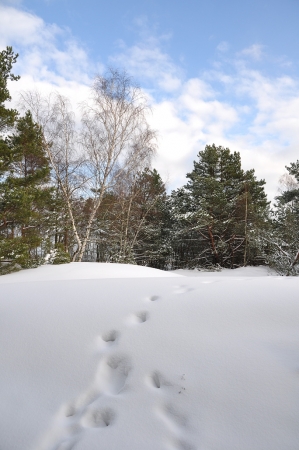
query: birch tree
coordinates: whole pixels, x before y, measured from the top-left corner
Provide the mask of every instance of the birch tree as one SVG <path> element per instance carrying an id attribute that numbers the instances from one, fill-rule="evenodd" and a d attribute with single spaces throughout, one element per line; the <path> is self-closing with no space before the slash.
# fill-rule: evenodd
<path id="1" fill-rule="evenodd" d="M 124 72 L 110 68 L 105 75 L 96 77 L 93 84 L 91 98 L 82 107 L 83 117 L 82 144 L 88 155 L 88 166 L 89 180 L 87 184 L 89 198 L 92 198 L 92 204 L 81 246 L 78 253 L 78 261 L 81 261 L 90 236 L 97 212 L 107 191 L 115 186 L 125 172 L 136 172 L 150 164 L 150 160 L 155 151 L 155 144 L 156 134 L 149 126 L 147 122 L 147 116 L 150 110 L 144 95 L 140 88 L 133 83 L 131 78 Z"/>
<path id="2" fill-rule="evenodd" d="M 136 172 L 150 165 L 150 161 L 156 149 L 156 133 L 148 126 L 147 117 L 150 109 L 142 91 L 125 72 L 110 68 L 105 75 L 96 77 L 92 85 L 90 98 L 81 105 L 81 114 L 80 125 L 76 126 L 74 114 L 71 110 L 69 101 L 64 97 L 56 93 L 44 99 L 38 93 L 26 93 L 22 95 L 23 104 L 32 111 L 35 119 L 43 127 L 46 147 L 55 179 L 63 197 L 76 244 L 76 249 L 73 253 L 73 261 L 82 261 L 86 247 L 92 234 L 96 216 L 106 193 L 113 188 L 125 172 Z M 76 218 L 80 197 L 83 203 L 88 200 L 89 206 L 88 211 L 83 221 Z"/>
<path id="3" fill-rule="evenodd" d="M 78 129 L 76 129 L 75 115 L 72 109 L 70 101 L 65 97 L 57 93 L 52 93 L 48 96 L 43 96 L 37 92 L 26 92 L 21 95 L 22 104 L 26 107 L 30 109 L 35 119 L 42 127 L 44 138 L 44 145 L 47 152 L 52 170 L 52 176 L 53 182 L 62 197 L 68 220 L 61 225 L 66 229 L 70 228 L 76 245 L 76 249 L 73 253 L 73 260 L 75 260 L 76 255 L 82 245 L 82 239 L 78 227 L 78 220 L 76 220 L 78 205 L 78 197 L 84 195 L 87 178 L 85 150 L 80 145 L 78 137 Z"/>

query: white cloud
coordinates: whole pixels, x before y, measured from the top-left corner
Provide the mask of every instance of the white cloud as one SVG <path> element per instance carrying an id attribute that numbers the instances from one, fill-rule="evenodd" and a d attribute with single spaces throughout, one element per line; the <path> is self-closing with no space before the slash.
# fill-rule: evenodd
<path id="1" fill-rule="evenodd" d="M 41 40 L 52 38 L 56 35 L 59 30 L 57 26 L 46 26 L 42 19 L 29 13 L 10 7 L 0 6 L 1 29 L 0 39 L 1 45 L 17 42 L 20 45 L 25 46 L 35 44 L 39 41 L 36 39 L 40 36 Z"/>
<path id="2" fill-rule="evenodd" d="M 110 59 L 114 63 L 127 68 L 127 70 L 134 74 L 135 76 L 157 82 L 159 88 L 166 92 L 171 92 L 175 91 L 181 87 L 181 80 L 179 72 L 168 56 L 162 52 L 155 42 L 147 42 L 148 45 L 138 44 L 128 48 L 123 46 L 121 53 Z"/>
<path id="3" fill-rule="evenodd" d="M 22 75 L 18 82 L 10 82 L 9 88 L 15 105 L 18 99 L 18 92 L 36 89 L 41 92 L 47 94 L 53 91 L 57 91 L 69 97 L 74 107 L 87 96 L 91 80 L 90 73 L 97 71 L 95 66 L 89 60 L 87 52 L 75 39 L 69 30 L 61 28 L 54 24 L 47 24 L 39 17 L 15 7 L 0 5 L 0 47 L 13 46 L 14 51 L 19 53 L 19 57 L 13 69 L 13 73 Z M 103 69 L 99 65 L 99 70 Z"/>
<path id="4" fill-rule="evenodd" d="M 170 34 L 158 36 L 152 32 L 148 25 L 146 18 L 142 17 L 135 21 L 138 26 L 139 36 L 139 40 L 135 45 L 128 47 L 123 41 L 119 41 L 119 52 L 110 58 L 113 63 L 124 67 L 135 76 L 151 83 L 157 88 L 166 93 L 170 93 L 179 90 L 182 84 L 183 74 L 182 69 L 173 62 L 167 53 L 162 50 L 161 45 L 164 42 L 169 40 L 171 36 Z"/>
<path id="5" fill-rule="evenodd" d="M 75 83 L 86 85 L 90 83 L 89 72 L 95 67 L 91 65 L 86 52 L 78 43 L 67 29 L 63 29 L 54 24 L 46 24 L 40 17 L 13 7 L 1 5 L 0 8 L 0 44 L 1 48 L 11 45 L 20 54 L 17 65 L 14 69 L 25 75 L 25 79 L 32 82 L 50 84 L 59 89 Z"/>
<path id="6" fill-rule="evenodd" d="M 192 86 L 197 85 L 196 80 L 192 80 L 184 85 L 180 95 L 175 99 L 160 102 L 155 104 L 152 122 L 152 126 L 159 130 L 160 135 L 159 146 L 159 156 L 156 161 L 156 166 L 165 178 L 167 177 L 169 186 L 173 188 L 185 183 L 185 179 L 186 173 L 192 171 L 192 162 L 195 158 L 199 150 L 203 149 L 205 145 L 215 143 L 221 145 L 226 145 L 227 141 L 224 137 L 227 131 L 235 124 L 238 119 L 237 113 L 233 107 L 215 100 L 208 100 L 202 97 L 200 93 L 192 90 Z"/>
<path id="7" fill-rule="evenodd" d="M 298 159 L 299 135 L 299 82 L 288 76 L 271 77 L 251 68 L 250 61 L 259 59 L 263 54 L 263 47 L 256 44 L 244 50 L 231 62 L 215 63 L 212 69 L 205 72 L 200 76 L 187 79 L 182 69 L 174 63 L 162 46 L 169 36 L 152 36 L 150 30 L 143 26 L 147 21 L 138 19 L 144 31 L 136 44 L 130 47 L 120 41 L 118 54 L 111 57 L 111 62 L 123 66 L 143 83 L 153 107 L 153 113 L 150 118 L 151 125 L 159 131 L 159 149 L 155 164 L 163 177 L 169 180 L 168 187 L 175 188 L 185 183 L 185 175 L 192 170 L 192 163 L 198 152 L 208 144 L 222 145 L 240 153 L 244 169 L 256 168 L 257 178 L 265 178 L 267 182 L 266 189 L 272 199 L 276 195 L 279 177 L 285 172 L 284 166 Z M 82 100 L 88 95 L 88 87 L 93 73 L 104 70 L 102 66 L 97 67 L 91 63 L 87 53 L 68 30 L 44 22 L 41 18 L 10 6 L 0 6 L 0 46 L 12 45 L 20 53 L 19 62 L 14 72 L 23 75 L 20 81 L 11 83 L 11 93 L 35 87 L 44 92 L 56 90 L 69 97 L 74 102 Z"/>
<path id="8" fill-rule="evenodd" d="M 254 44 L 249 47 L 245 49 L 242 50 L 239 54 L 239 55 L 243 55 L 251 57 L 252 59 L 257 61 L 261 60 L 261 59 L 263 55 L 263 46 L 258 44 Z"/>
<path id="9" fill-rule="evenodd" d="M 271 78 L 237 64 L 234 73 L 217 72 L 205 73 L 204 77 L 185 81 L 178 95 L 167 102 L 168 114 L 164 111 L 159 116 L 156 125 L 162 132 L 163 138 L 160 143 L 160 169 L 163 174 L 163 167 L 167 167 L 170 175 L 170 185 L 175 185 L 179 179 L 182 184 L 186 172 L 192 170 L 192 162 L 199 150 L 203 149 L 205 145 L 213 143 L 229 147 L 232 151 L 240 151 L 244 169 L 255 168 L 257 177 L 266 179 L 266 189 L 270 199 L 277 195 L 278 181 L 288 163 L 298 160 L 299 134 L 299 122 L 298 118 L 299 102 L 299 85 L 296 80 L 285 76 Z M 222 92 L 213 88 L 213 80 L 222 83 Z M 166 105 L 162 102 L 156 106 L 157 111 Z M 168 126 L 164 124 L 175 124 L 175 129 Z M 226 100 L 221 97 L 224 91 Z"/>
<path id="10" fill-rule="evenodd" d="M 299 82 L 287 76 L 273 77 L 266 76 L 255 70 L 251 70 L 244 66 L 237 64 L 235 73 L 229 81 L 220 73 L 218 79 L 229 93 L 231 103 L 242 102 L 242 108 L 238 108 L 239 120 L 243 124 L 242 132 L 235 132 L 229 135 L 229 141 L 231 149 L 240 151 L 243 165 L 246 169 L 255 168 L 258 178 L 266 178 L 267 184 L 266 189 L 272 199 L 277 193 L 277 187 L 279 178 L 284 171 L 284 166 L 298 159 L 299 133 L 299 122 L 297 115 L 299 104 Z"/>

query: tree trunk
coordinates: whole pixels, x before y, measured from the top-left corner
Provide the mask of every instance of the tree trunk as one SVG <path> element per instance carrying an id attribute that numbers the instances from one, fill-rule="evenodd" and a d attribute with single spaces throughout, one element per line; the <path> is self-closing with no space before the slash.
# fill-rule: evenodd
<path id="1" fill-rule="evenodd" d="M 216 264 L 219 264 L 219 255 L 216 248 L 215 243 L 214 237 L 211 228 L 211 226 L 208 226 L 208 232 L 211 246 L 213 255 L 214 255 L 214 259 Z"/>

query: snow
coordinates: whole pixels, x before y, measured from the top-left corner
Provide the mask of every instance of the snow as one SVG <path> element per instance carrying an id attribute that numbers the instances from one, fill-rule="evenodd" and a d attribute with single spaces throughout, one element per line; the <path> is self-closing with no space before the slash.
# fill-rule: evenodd
<path id="1" fill-rule="evenodd" d="M 110 264 L 76 263 L 62 266 L 47 266 L 0 277 L 0 368 L 0 450 L 92 450 L 96 449 L 123 450 L 254 450 L 298 450 L 299 437 L 299 278 L 271 276 L 263 267 L 209 273 L 197 271 L 197 276 L 187 276 L 140 267 Z"/>
<path id="2" fill-rule="evenodd" d="M 273 270 L 266 266 L 258 266 L 252 267 L 241 267 L 233 270 L 229 269 L 221 269 L 221 271 L 204 271 L 196 269 L 191 270 L 185 269 L 180 269 L 169 272 L 177 275 L 189 276 L 212 277 L 244 277 L 249 277 L 272 276 L 277 276 L 277 273 Z"/>
<path id="3" fill-rule="evenodd" d="M 24 281 L 28 282 L 52 280 L 65 280 L 86 279 L 113 278 L 129 278 L 162 277 L 171 277 L 175 275 L 170 272 L 166 272 L 148 267 L 126 264 L 104 263 L 77 263 L 79 262 L 61 265 L 46 265 L 38 267 L 38 269 L 31 269 L 23 270 L 20 272 L 10 274 L 0 278 L 0 284 L 5 283 L 19 282 Z"/>

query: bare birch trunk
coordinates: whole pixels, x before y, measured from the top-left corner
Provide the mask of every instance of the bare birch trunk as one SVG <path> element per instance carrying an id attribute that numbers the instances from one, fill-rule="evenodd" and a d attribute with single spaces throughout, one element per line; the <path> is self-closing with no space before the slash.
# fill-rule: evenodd
<path id="1" fill-rule="evenodd" d="M 65 203 L 67 207 L 69 217 L 71 222 L 72 228 L 75 238 L 77 242 L 78 248 L 81 248 L 81 240 L 77 231 L 77 229 L 76 224 L 74 219 L 73 210 L 68 193 L 66 187 L 61 179 L 59 175 L 59 171 L 57 168 L 49 147 L 49 145 L 45 143 L 45 147 L 47 151 L 48 156 L 52 166 L 55 171 L 58 183 L 60 187 L 64 197 Z"/>

